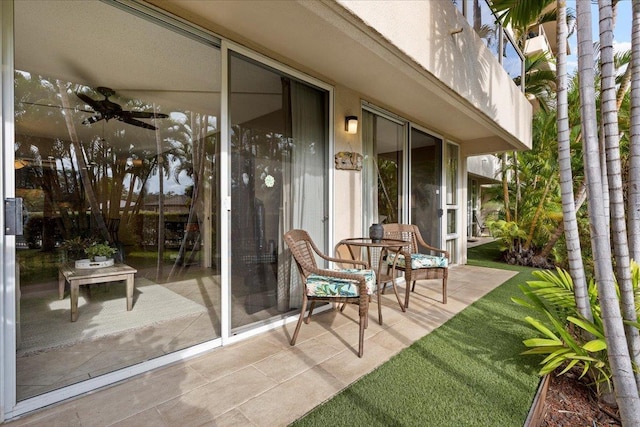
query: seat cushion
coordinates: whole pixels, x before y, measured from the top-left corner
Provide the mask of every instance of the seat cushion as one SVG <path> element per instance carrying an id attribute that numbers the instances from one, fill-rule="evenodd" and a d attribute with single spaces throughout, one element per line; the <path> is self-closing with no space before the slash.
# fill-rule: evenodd
<path id="1" fill-rule="evenodd" d="M 355 297 L 359 296 L 359 286 L 357 281 L 342 279 L 314 274 L 310 274 L 307 279 L 307 296 L 338 297 Z M 371 295 L 376 289 L 376 279 L 374 270 L 360 269 L 335 269 L 335 271 L 364 275 L 366 282 L 367 295 Z"/>
<path id="2" fill-rule="evenodd" d="M 417 253 L 411 254 L 411 269 L 436 268 L 448 268 L 448 260 L 446 257 L 442 257 Z M 405 256 L 399 253 L 396 267 L 406 268 Z M 391 252 L 387 258 L 388 265 L 393 266 L 396 254 Z"/>

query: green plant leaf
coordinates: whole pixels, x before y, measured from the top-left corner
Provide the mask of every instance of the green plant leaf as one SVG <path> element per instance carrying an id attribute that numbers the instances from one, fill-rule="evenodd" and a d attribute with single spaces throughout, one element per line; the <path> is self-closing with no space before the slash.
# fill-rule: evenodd
<path id="1" fill-rule="evenodd" d="M 520 354 L 526 355 L 547 354 L 553 353 L 554 351 L 565 348 L 563 347 L 546 347 L 542 346 L 544 347 L 536 347 L 525 351 Z"/>
<path id="2" fill-rule="evenodd" d="M 548 337 L 557 341 L 561 340 L 549 329 L 541 322 L 540 321 L 529 316 L 528 315 L 525 319 L 525 320 L 537 329 Z"/>
<path id="3" fill-rule="evenodd" d="M 558 376 L 566 373 L 567 372 L 577 364 L 579 363 L 579 360 L 575 359 L 573 361 L 572 359 L 562 371 L 558 373 Z"/>
<path id="4" fill-rule="evenodd" d="M 568 316 L 567 319 L 570 322 L 578 326 L 586 331 L 590 333 L 594 336 L 603 340 L 605 339 L 603 331 L 598 329 L 597 327 L 588 321 L 571 316 Z"/>
<path id="5" fill-rule="evenodd" d="M 562 346 L 562 342 L 559 340 L 539 338 L 533 338 L 525 340 L 522 342 L 528 347 L 545 347 L 558 346 Z"/>
<path id="6" fill-rule="evenodd" d="M 588 342 L 582 346 L 583 349 L 589 352 L 596 352 L 604 350 L 608 347 L 604 339 L 597 339 Z"/>

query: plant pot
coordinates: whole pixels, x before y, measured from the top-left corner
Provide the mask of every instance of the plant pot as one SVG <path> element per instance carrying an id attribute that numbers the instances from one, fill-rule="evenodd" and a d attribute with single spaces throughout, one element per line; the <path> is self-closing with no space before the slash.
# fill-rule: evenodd
<path id="1" fill-rule="evenodd" d="M 94 261 L 99 262 L 103 262 L 108 260 L 107 256 L 95 256 L 94 259 Z"/>

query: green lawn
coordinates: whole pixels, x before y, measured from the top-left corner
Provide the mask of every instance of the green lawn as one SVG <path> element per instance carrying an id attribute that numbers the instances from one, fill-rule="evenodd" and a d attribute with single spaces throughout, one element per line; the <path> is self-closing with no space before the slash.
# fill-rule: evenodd
<path id="1" fill-rule="evenodd" d="M 469 249 L 469 264 L 519 271 L 517 275 L 393 358 L 293 424 L 295 426 L 319 426 L 342 425 L 369 426 L 523 426 L 540 380 L 536 372 L 539 358 L 519 355 L 524 349 L 522 340 L 531 336 L 533 330 L 521 321 L 528 311 L 510 301 L 511 296 L 521 296 L 517 285 L 532 279 L 533 269 L 506 265 L 496 262 L 499 255 L 496 243 Z"/>

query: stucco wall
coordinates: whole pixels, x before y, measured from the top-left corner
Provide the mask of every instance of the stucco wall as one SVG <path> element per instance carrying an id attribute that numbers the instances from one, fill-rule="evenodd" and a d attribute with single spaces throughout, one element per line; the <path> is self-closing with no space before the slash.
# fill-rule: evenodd
<path id="1" fill-rule="evenodd" d="M 531 144 L 531 106 L 503 68 L 450 0 L 426 1 L 377 1 L 374 8 L 371 3 L 355 0 L 336 0 L 340 4 L 351 11 L 395 46 L 443 83 L 466 99 L 476 108 L 481 111 L 507 131 L 522 141 Z M 451 34 L 459 29 L 463 31 Z"/>
<path id="2" fill-rule="evenodd" d="M 334 241 L 337 242 L 344 238 L 362 235 L 362 222 L 361 218 L 362 206 L 361 200 L 362 196 L 362 171 L 348 170 L 335 170 L 334 177 Z M 362 121 L 361 112 L 361 100 L 358 94 L 344 87 L 338 86 L 335 89 L 335 106 L 334 110 L 335 132 L 335 142 L 334 149 L 335 153 L 342 151 L 362 153 L 361 134 Z M 359 125 L 357 134 L 348 134 L 344 129 L 345 116 L 358 115 Z"/>

